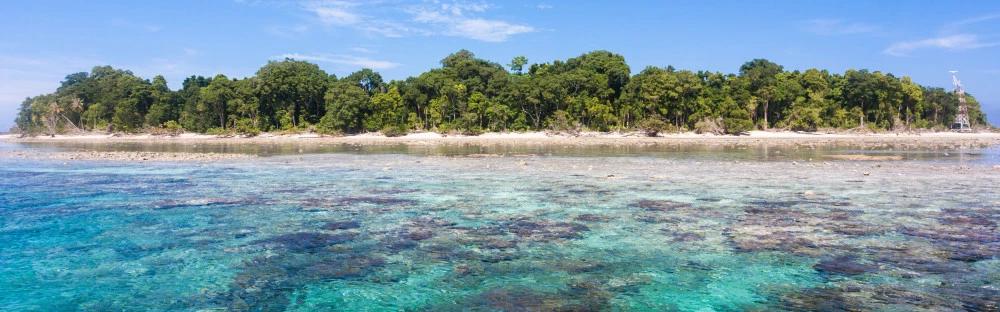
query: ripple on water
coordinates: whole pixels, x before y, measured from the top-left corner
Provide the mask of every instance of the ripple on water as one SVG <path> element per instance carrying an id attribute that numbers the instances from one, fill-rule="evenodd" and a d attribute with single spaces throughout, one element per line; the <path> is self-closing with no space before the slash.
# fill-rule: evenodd
<path id="1" fill-rule="evenodd" d="M 80 161 L 73 169 L 57 163 L 27 162 L 1 169 L 0 201 L 0 277 L 0 306 L 37 311 L 53 300 L 63 310 L 103 310 L 125 305 L 141 310 L 227 309 L 241 311 L 306 310 L 504 310 L 508 311 L 709 310 L 996 310 L 1000 269 L 1000 211 L 996 199 L 999 177 L 990 170 L 969 170 L 962 175 L 971 182 L 959 187 L 941 187 L 952 160 L 907 160 L 875 167 L 868 163 L 756 161 L 725 159 L 689 159 L 638 157 L 533 157 L 529 164 L 515 157 L 469 158 L 338 154 L 286 157 L 263 157 L 252 163 L 98 165 Z"/>

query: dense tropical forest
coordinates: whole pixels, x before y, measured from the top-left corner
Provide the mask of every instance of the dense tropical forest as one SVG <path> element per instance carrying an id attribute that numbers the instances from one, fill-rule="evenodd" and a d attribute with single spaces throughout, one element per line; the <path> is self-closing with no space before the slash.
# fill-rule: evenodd
<path id="1" fill-rule="evenodd" d="M 257 134 L 263 131 L 311 131 L 340 134 L 380 131 L 387 135 L 400 135 L 412 130 L 468 133 L 535 130 L 575 131 L 584 130 L 606 131 L 639 129 L 650 133 L 684 130 L 736 134 L 755 129 L 778 128 L 796 130 L 838 129 L 901 130 L 920 128 L 945 128 L 953 121 L 958 105 L 957 95 L 948 90 L 918 85 L 909 78 L 876 71 L 852 70 L 839 74 L 817 69 L 786 71 L 782 66 L 761 58 L 744 63 L 735 74 L 648 67 L 634 74 L 621 55 L 599 50 L 563 61 L 532 64 L 524 57 L 516 57 L 507 66 L 474 57 L 472 52 L 461 50 L 441 60 L 441 67 L 404 80 L 386 82 L 378 73 L 367 68 L 339 78 L 308 62 L 290 59 L 268 62 L 251 77 L 236 79 L 220 75 L 213 77 L 192 76 L 184 80 L 181 90 L 171 90 L 162 75 L 147 81 L 129 71 L 103 66 L 68 75 L 55 92 L 28 98 L 22 104 L 16 123 L 16 130 L 27 134 L 97 131 L 171 133 L 186 131 L 220 134 Z M 968 96 L 972 125 L 986 125 L 986 119 L 974 97 Z"/>

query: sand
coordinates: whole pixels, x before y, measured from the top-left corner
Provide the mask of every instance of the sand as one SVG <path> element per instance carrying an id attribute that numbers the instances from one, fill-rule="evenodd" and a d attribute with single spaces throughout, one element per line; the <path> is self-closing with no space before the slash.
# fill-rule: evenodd
<path id="1" fill-rule="evenodd" d="M 40 160 L 84 161 L 99 160 L 104 161 L 127 162 L 144 162 L 148 161 L 155 162 L 162 161 L 175 162 L 179 161 L 186 162 L 210 162 L 226 160 L 247 159 L 255 157 L 254 155 L 229 153 L 194 153 L 172 152 L 150 152 L 128 151 L 56 151 L 28 152 L 23 151 L 0 151 L 0 158 L 10 158 Z"/>
<path id="2" fill-rule="evenodd" d="M 487 133 L 476 136 L 448 135 L 430 132 L 418 132 L 399 137 L 386 137 L 377 133 L 369 133 L 346 136 L 325 136 L 313 133 L 293 134 L 264 134 L 253 137 L 222 137 L 210 135 L 187 133 L 176 136 L 161 136 L 145 134 L 124 135 L 91 134 L 44 136 L 19 138 L 15 135 L 0 135 L 0 141 L 9 142 L 43 143 L 47 142 L 98 143 L 132 142 L 137 143 L 231 143 L 264 144 L 290 143 L 301 144 L 317 143 L 324 144 L 387 145 L 403 144 L 408 145 L 494 145 L 623 146 L 679 145 L 688 144 L 726 145 L 754 145 L 758 144 L 777 145 L 850 145 L 875 147 L 889 145 L 917 147 L 980 147 L 1000 145 L 1000 133 L 955 133 L 951 132 L 917 133 L 839 134 L 780 131 L 753 131 L 746 135 L 740 136 L 701 134 L 691 132 L 666 134 L 655 137 L 647 137 L 637 132 L 583 132 L 577 135 L 558 134 L 543 132 L 521 132 Z"/>

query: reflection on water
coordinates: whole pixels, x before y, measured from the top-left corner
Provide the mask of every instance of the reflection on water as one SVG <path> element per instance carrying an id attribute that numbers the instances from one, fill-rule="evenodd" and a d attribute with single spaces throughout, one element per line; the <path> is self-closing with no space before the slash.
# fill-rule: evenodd
<path id="1" fill-rule="evenodd" d="M 693 147 L 663 150 L 478 147 L 421 148 L 400 146 L 355 149 L 349 145 L 299 152 L 296 146 L 212 146 L 199 151 L 251 152 L 277 156 L 217 163 L 156 163 L 60 162 L 0 159 L 0 292 L 0 306 L 13 310 L 196 310 L 200 309 L 321 311 L 332 310 L 503 310 L 507 311 L 626 310 L 728 311 L 733 310 L 994 310 L 998 307 L 1000 272 L 1000 200 L 996 150 L 936 151 L 836 148 Z M 817 155 L 852 152 L 904 154 L 905 160 L 880 162 L 821 160 Z M 451 157 L 494 152 L 507 157 Z M 121 149 L 171 147 L 117 146 Z M 323 150 L 351 153 L 312 154 Z"/>
<path id="2" fill-rule="evenodd" d="M 825 155 L 840 154 L 897 155 L 910 160 L 934 160 L 984 162 L 1000 163 L 1000 147 L 987 145 L 973 147 L 953 146 L 942 146 L 930 148 L 911 144 L 893 144 L 865 145 L 841 143 L 837 144 L 808 143 L 792 144 L 773 143 L 703 144 L 689 142 L 641 145 L 553 145 L 523 144 L 445 144 L 441 145 L 399 144 L 364 145 L 342 143 L 306 142 L 257 143 L 213 142 L 192 144 L 165 141 L 153 143 L 131 142 L 65 142 L 19 143 L 20 146 L 44 149 L 75 150 L 222 153 L 240 153 L 264 156 L 331 153 L 368 154 L 393 154 L 455 156 L 475 154 L 565 156 L 588 157 L 644 157 L 723 160 L 799 160 L 822 159 Z M 0 143 L 0 148 L 16 148 L 16 145 Z"/>

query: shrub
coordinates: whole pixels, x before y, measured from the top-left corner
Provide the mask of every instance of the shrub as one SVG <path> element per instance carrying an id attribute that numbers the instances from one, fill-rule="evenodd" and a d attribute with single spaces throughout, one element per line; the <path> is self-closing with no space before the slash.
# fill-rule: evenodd
<path id="1" fill-rule="evenodd" d="M 176 136 L 183 133 L 184 131 L 183 127 L 175 121 L 171 120 L 164 123 L 159 127 L 153 127 L 148 130 L 150 134 L 157 135 L 163 135 Z"/>
<path id="2" fill-rule="evenodd" d="M 669 130 L 671 126 L 658 117 L 650 117 L 645 119 L 638 123 L 638 128 L 645 133 L 648 137 L 655 137 L 660 133 Z"/>
<path id="3" fill-rule="evenodd" d="M 260 134 L 260 130 L 256 127 L 254 125 L 251 120 L 247 119 L 242 119 L 237 121 L 235 127 L 235 131 L 240 134 L 250 137 L 252 137 Z"/>
<path id="4" fill-rule="evenodd" d="M 733 118 L 723 118 L 723 124 L 725 131 L 725 133 L 729 134 L 738 135 L 743 134 L 753 129 L 753 124 L 751 120 L 747 119 Z"/>
<path id="5" fill-rule="evenodd" d="M 169 134 L 174 135 L 178 135 L 184 132 L 184 129 L 178 122 L 171 120 L 164 123 L 163 127 Z"/>
<path id="6" fill-rule="evenodd" d="M 580 126 L 566 111 L 558 110 L 548 119 L 547 123 L 550 130 L 557 132 L 567 133 L 573 135 L 578 135 L 580 131 Z"/>
<path id="7" fill-rule="evenodd" d="M 387 126 L 387 127 L 382 128 L 381 133 L 387 137 L 396 137 L 403 136 L 407 134 L 408 134 L 408 129 L 404 127 L 400 126 Z"/>
<path id="8" fill-rule="evenodd" d="M 207 129 L 205 133 L 209 135 L 214 135 L 218 136 L 229 137 L 234 136 L 236 132 L 232 129 L 226 129 L 219 127 L 215 127 Z"/>
<path id="9" fill-rule="evenodd" d="M 714 118 L 706 117 L 697 122 L 694 127 L 695 132 L 699 134 L 708 133 L 719 135 L 726 133 L 725 129 L 723 125 L 722 118 L 718 117 Z"/>

